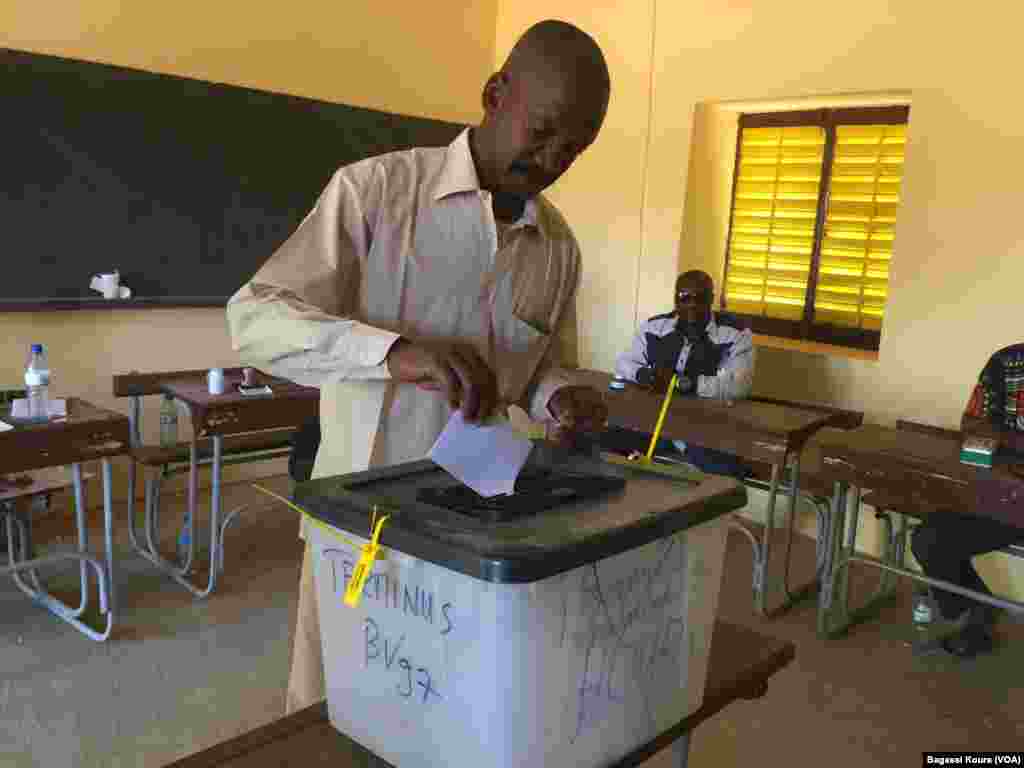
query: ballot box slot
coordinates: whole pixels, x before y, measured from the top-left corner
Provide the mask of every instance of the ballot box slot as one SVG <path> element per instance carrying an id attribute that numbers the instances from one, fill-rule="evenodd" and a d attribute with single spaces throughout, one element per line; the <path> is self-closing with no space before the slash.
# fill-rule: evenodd
<path id="1" fill-rule="evenodd" d="M 486 523 L 500 523 L 533 515 L 576 502 L 597 498 L 624 489 L 626 482 L 624 478 L 604 475 L 559 472 L 548 469 L 527 467 L 522 471 L 516 481 L 514 493 L 483 497 L 463 484 L 456 482 L 418 489 L 416 496 L 419 501 L 472 517 Z"/>

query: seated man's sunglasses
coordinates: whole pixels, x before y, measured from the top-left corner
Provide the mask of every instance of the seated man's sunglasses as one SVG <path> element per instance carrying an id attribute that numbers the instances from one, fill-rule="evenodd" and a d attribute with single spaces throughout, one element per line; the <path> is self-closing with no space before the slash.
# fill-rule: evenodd
<path id="1" fill-rule="evenodd" d="M 684 289 L 676 292 L 676 298 L 678 302 L 686 304 L 691 303 L 697 304 L 706 303 L 710 303 L 712 296 L 710 292 L 704 291 L 698 291 L 696 292 Z"/>

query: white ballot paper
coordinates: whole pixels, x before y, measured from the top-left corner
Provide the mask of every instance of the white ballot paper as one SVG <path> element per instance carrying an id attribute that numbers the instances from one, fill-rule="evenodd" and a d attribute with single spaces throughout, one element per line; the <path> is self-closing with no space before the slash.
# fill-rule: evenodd
<path id="1" fill-rule="evenodd" d="M 496 417 L 484 424 L 470 424 L 465 421 L 461 411 L 457 409 L 431 448 L 429 458 L 479 495 L 486 497 L 513 492 L 516 479 L 532 448 L 532 442 L 515 430 L 506 417 Z"/>

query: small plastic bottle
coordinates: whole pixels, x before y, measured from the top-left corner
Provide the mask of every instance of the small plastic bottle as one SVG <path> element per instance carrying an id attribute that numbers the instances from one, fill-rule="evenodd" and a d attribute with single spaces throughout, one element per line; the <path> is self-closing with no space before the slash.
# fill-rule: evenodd
<path id="1" fill-rule="evenodd" d="M 923 631 L 927 630 L 933 621 L 934 615 L 930 593 L 927 589 L 918 589 L 914 591 L 913 604 L 913 620 L 915 627 Z"/>
<path id="2" fill-rule="evenodd" d="M 176 445 L 178 441 L 178 412 L 175 400 L 171 395 L 165 394 L 162 399 L 159 416 L 160 430 L 160 443 L 161 447 L 172 447 Z"/>
<path id="3" fill-rule="evenodd" d="M 29 410 L 29 418 L 35 420 L 46 420 L 49 415 L 49 386 L 51 375 L 46 353 L 42 344 L 35 343 L 31 345 L 30 351 L 24 377 Z"/>
<path id="4" fill-rule="evenodd" d="M 224 393 L 225 383 L 224 372 L 222 368 L 211 368 L 208 374 L 208 390 L 210 394 L 218 395 Z"/>

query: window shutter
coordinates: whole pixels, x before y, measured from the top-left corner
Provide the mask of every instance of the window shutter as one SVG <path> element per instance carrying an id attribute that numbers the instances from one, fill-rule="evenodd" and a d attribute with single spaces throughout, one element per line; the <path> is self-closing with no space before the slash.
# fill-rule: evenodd
<path id="1" fill-rule="evenodd" d="M 822 126 L 785 126 L 781 127 L 743 127 L 741 131 L 726 280 L 729 312 L 799 321 L 802 317 L 814 245 L 815 225 L 826 135 Z"/>
<path id="2" fill-rule="evenodd" d="M 903 172 L 906 125 L 840 125 L 836 125 L 836 137 L 814 309 L 814 322 L 878 331 L 881 327 L 888 291 L 889 267 L 892 256 L 893 237 Z"/>

